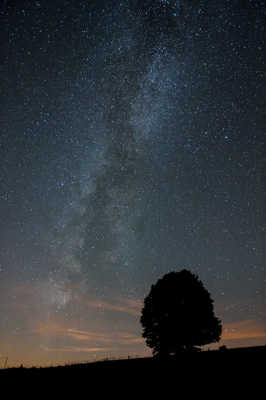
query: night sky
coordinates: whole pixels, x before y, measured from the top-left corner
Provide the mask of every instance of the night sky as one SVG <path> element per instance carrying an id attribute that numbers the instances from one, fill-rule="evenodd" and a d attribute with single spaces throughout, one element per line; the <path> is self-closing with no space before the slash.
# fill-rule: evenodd
<path id="1" fill-rule="evenodd" d="M 221 343 L 230 347 L 266 344 L 266 276 L 265 253 L 266 229 L 266 162 L 265 132 L 266 89 L 265 2 L 257 0 L 120 0 L 4 0 L 0 6 L 0 255 L 0 367 L 8 356 L 8 365 L 43 365 L 75 361 L 151 354 L 141 336 L 140 313 L 143 301 L 152 284 L 169 271 L 186 268 L 197 274 L 213 298 L 216 316 L 222 319 L 224 329 Z"/>

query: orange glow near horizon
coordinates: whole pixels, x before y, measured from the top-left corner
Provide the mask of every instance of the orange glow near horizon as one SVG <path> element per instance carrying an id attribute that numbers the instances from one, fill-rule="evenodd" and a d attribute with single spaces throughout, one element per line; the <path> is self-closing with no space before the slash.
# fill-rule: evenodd
<path id="1" fill-rule="evenodd" d="M 39 366 L 63 364 L 70 362 L 88 361 L 88 362 L 106 358 L 124 358 L 128 356 L 151 356 L 151 350 L 146 347 L 144 339 L 141 336 L 129 331 L 118 332 L 106 332 L 94 330 L 77 329 L 73 327 L 61 325 L 55 322 L 43 323 L 45 322 L 39 322 L 32 331 L 21 337 L 16 337 L 15 344 L 13 341 L 12 346 L 5 346 L 8 350 L 7 354 L 1 354 L 0 363 L 0 367 L 4 367 L 5 357 L 8 357 L 8 366 L 17 366 L 22 364 L 26 366 L 31 366 L 35 365 Z M 206 347 L 212 348 L 216 348 L 224 344 L 229 348 L 266 345 L 266 331 L 254 321 L 246 320 L 228 324 L 224 324 L 222 337 L 220 342 Z M 32 343 L 40 343 L 34 349 L 29 348 L 29 339 L 32 338 Z M 9 338 L 5 338 L 1 343 L 7 343 Z"/>
<path id="2" fill-rule="evenodd" d="M 24 328 L 19 330 L 15 328 L 0 332 L 0 369 L 8 356 L 8 366 L 23 365 L 27 366 L 40 365 L 63 364 L 67 362 L 92 361 L 107 358 L 115 358 L 131 356 L 151 356 L 151 350 L 146 346 L 145 341 L 141 336 L 141 327 L 139 321 L 143 300 L 118 297 L 108 301 L 103 301 L 87 294 L 78 292 L 71 288 L 73 292 L 73 302 L 77 308 L 86 312 L 86 318 L 79 317 L 66 319 L 55 313 L 46 313 L 46 306 L 41 303 L 38 289 L 22 285 L 16 288 L 6 289 L 6 300 L 9 304 L 10 314 L 19 316 L 21 320 L 25 321 Z M 204 346 L 204 348 L 216 348 L 225 344 L 228 348 L 266 345 L 266 329 L 263 323 L 255 320 L 248 319 L 229 323 L 224 322 L 221 342 Z M 219 315 L 223 313 L 223 307 L 219 306 Z M 110 321 L 117 321 L 110 326 Z"/>

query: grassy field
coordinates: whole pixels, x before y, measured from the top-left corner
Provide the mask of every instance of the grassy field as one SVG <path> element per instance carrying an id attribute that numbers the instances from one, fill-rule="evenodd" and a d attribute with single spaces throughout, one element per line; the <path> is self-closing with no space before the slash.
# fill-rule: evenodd
<path id="1" fill-rule="evenodd" d="M 198 353 L 184 354 L 164 360 L 149 358 L 142 358 L 108 361 L 99 361 L 94 363 L 66 365 L 66 366 L 35 368 L 11 368 L 0 371 L 0 387 L 16 385 L 30 389 L 37 385 L 43 389 L 54 388 L 60 389 L 61 393 L 71 393 L 81 391 L 97 390 L 102 393 L 107 392 L 115 387 L 126 387 L 129 394 L 137 388 L 159 390 L 166 388 L 174 393 L 177 388 L 182 388 L 188 390 L 200 390 L 216 383 L 221 391 L 232 384 L 241 385 L 242 390 L 247 382 L 257 387 L 265 373 L 266 346 L 232 349 L 221 351 L 206 351 Z"/>

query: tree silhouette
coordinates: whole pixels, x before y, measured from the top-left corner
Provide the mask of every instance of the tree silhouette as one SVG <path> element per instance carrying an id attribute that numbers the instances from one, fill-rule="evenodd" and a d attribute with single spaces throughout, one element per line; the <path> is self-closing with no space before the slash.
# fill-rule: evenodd
<path id="1" fill-rule="evenodd" d="M 204 287 L 198 277 L 185 269 L 178 272 L 171 272 L 163 276 L 156 284 L 151 286 L 150 292 L 144 301 L 144 305 L 140 321 L 143 327 L 143 331 L 142 335 L 146 340 L 146 345 L 153 349 L 153 355 L 166 356 L 187 350 L 195 350 L 200 346 L 219 341 L 221 336 L 222 328 L 221 321 L 215 317 L 213 307 L 213 302 L 208 291 Z"/>

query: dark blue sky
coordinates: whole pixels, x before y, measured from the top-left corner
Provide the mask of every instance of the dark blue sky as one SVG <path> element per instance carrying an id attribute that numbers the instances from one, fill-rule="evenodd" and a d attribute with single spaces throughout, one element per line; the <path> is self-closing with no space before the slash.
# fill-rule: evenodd
<path id="1" fill-rule="evenodd" d="M 152 283 L 171 270 L 190 269 L 198 275 L 214 299 L 216 312 L 224 324 L 223 342 L 230 346 L 266 343 L 265 294 L 265 229 L 265 5 L 265 1 L 159 1 L 10 1 L 2 2 L 1 17 L 0 156 L 0 354 L 16 362 L 40 363 L 142 353 L 147 351 L 142 340 L 139 319 L 142 302 Z"/>

